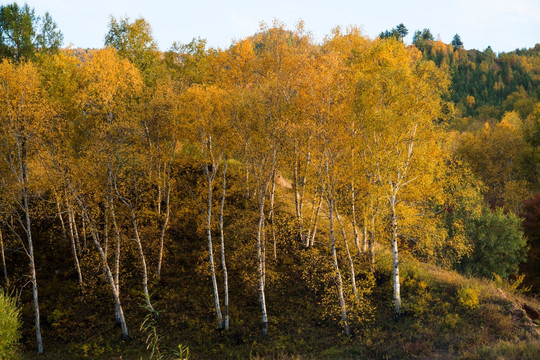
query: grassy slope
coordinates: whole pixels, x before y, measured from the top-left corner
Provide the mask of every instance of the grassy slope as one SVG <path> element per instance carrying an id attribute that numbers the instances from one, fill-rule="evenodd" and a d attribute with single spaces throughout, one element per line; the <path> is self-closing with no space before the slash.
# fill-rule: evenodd
<path id="1" fill-rule="evenodd" d="M 327 247 L 320 245 L 315 249 L 307 251 L 301 248 L 293 235 L 291 219 L 294 207 L 291 191 L 280 187 L 277 225 L 280 229 L 277 260 L 273 259 L 272 247 L 268 246 L 267 301 L 270 325 L 268 338 L 260 338 L 260 314 L 257 292 L 255 246 L 253 236 L 256 210 L 240 196 L 242 190 L 231 191 L 228 235 L 231 317 L 231 330 L 227 332 L 217 330 L 207 263 L 204 237 L 193 235 L 193 214 L 182 214 L 171 228 L 175 242 L 170 246 L 164 274 L 160 282 L 152 284 L 154 304 L 161 313 L 157 321 L 157 329 L 161 336 L 161 349 L 170 359 L 172 350 L 178 344 L 188 345 L 193 359 L 311 359 L 398 358 L 469 358 L 474 359 L 495 358 L 540 359 L 539 322 L 533 323 L 523 309 L 524 302 L 534 309 L 540 309 L 539 301 L 516 294 L 501 284 L 463 277 L 457 273 L 419 262 L 403 254 L 402 264 L 402 290 L 404 313 L 400 319 L 394 320 L 391 303 L 391 256 L 384 248 L 378 251 L 375 277 L 371 294 L 365 294 L 370 303 L 362 313 L 364 321 L 353 326 L 354 333 L 351 338 L 344 337 L 333 313 L 325 308 L 325 304 L 336 304 L 331 281 L 322 286 L 310 282 L 308 273 L 322 276 L 330 261 Z M 114 327 L 112 319 L 112 305 L 106 285 L 97 281 L 98 292 L 91 292 L 80 302 L 76 296 L 76 288 L 68 277 L 44 284 L 41 293 L 46 353 L 43 359 L 129 359 L 148 358 L 144 337 L 139 328 L 145 314 L 138 291 L 124 290 L 123 300 L 131 332 L 131 340 L 119 341 L 119 329 Z M 33 331 L 27 324 L 24 341 L 26 358 L 33 358 Z M 124 288 L 138 289 L 137 273 L 126 277 Z M 356 259 L 360 284 L 366 278 L 362 259 Z M 326 220 L 321 222 L 320 241 L 326 241 Z M 342 256 L 341 263 L 344 280 L 348 284 L 346 260 Z M 31 323 L 31 310 L 26 308 L 25 324 Z"/>

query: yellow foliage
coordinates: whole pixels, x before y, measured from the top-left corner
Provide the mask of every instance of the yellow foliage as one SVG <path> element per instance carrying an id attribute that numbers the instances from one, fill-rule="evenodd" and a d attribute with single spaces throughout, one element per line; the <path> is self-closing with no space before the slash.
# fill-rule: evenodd
<path id="1" fill-rule="evenodd" d="M 472 286 L 465 286 L 458 289 L 457 295 L 457 299 L 459 304 L 466 309 L 471 310 L 475 309 L 479 307 L 479 293 L 478 289 Z"/>

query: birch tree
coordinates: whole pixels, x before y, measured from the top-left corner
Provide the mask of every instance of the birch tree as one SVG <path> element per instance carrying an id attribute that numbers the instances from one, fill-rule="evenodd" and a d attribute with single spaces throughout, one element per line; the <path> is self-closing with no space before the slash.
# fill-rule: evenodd
<path id="1" fill-rule="evenodd" d="M 230 106 L 227 93 L 219 88 L 209 85 L 205 86 L 195 85 L 187 90 L 183 97 L 183 101 L 186 105 L 184 118 L 190 125 L 191 138 L 198 138 L 201 153 L 199 162 L 204 173 L 206 184 L 207 205 L 204 211 L 205 217 L 210 270 L 214 295 L 214 300 L 219 329 L 228 327 L 228 314 L 226 314 L 227 324 L 224 322 L 220 304 L 214 257 L 213 232 L 213 194 L 216 180 L 221 168 L 224 164 L 230 136 L 228 118 Z M 226 273 L 223 227 L 223 218 L 222 213 L 220 219 L 221 253 L 224 275 L 225 298 L 228 299 L 228 279 Z M 223 212 L 225 194 L 223 195 L 221 208 Z M 225 180 L 225 171 L 223 175 Z"/>
<path id="2" fill-rule="evenodd" d="M 19 223 L 24 232 L 26 240 L 23 244 L 29 260 L 30 274 L 34 306 L 34 316 L 38 354 L 43 354 L 43 345 L 41 333 L 38 288 L 32 227 L 31 212 L 29 202 L 32 195 L 30 189 L 32 178 L 31 170 L 28 165 L 35 152 L 37 142 L 36 138 L 50 116 L 54 111 L 46 105 L 37 69 L 31 64 L 15 65 L 5 59 L 0 65 L 0 152 L 2 159 L 10 170 L 10 177 L 8 181 L 13 182 L 17 196 L 16 202 L 22 213 Z"/>
<path id="3" fill-rule="evenodd" d="M 370 158 L 376 183 L 382 189 L 389 213 L 390 240 L 393 258 L 393 287 L 394 309 L 397 316 L 401 310 L 401 295 L 399 271 L 399 241 L 402 233 L 400 226 L 407 213 L 407 208 L 412 209 L 407 203 L 414 203 L 413 198 L 423 198 L 422 190 L 435 180 L 433 174 L 441 164 L 429 154 L 437 149 L 436 120 L 441 115 L 442 95 L 448 85 L 448 77 L 431 62 L 422 62 L 420 54 L 415 49 L 408 49 L 399 42 L 391 40 L 374 42 L 365 54 L 361 64 L 362 72 L 357 89 L 362 95 L 358 96 L 357 109 Z"/>

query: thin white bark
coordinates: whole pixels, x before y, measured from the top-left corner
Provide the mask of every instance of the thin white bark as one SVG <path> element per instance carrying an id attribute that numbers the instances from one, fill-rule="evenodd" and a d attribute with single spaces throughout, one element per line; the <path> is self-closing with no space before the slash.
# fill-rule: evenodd
<path id="1" fill-rule="evenodd" d="M 3 271 L 5 282 L 6 288 L 10 287 L 9 286 L 9 280 L 8 276 L 6 263 L 4 250 L 3 234 L 0 226 L 0 253 L 2 260 Z"/>
<path id="2" fill-rule="evenodd" d="M 376 228 L 376 222 L 375 224 L 376 217 L 375 212 L 372 216 L 371 221 L 371 234 L 369 238 L 369 248 L 370 264 L 371 272 L 374 273 L 375 271 L 375 250 Z M 367 237 L 367 232 L 366 235 Z"/>
<path id="3" fill-rule="evenodd" d="M 351 198 L 352 222 L 354 238 L 354 242 L 358 252 L 358 255 L 361 256 L 362 252 L 360 245 L 359 238 L 358 228 L 356 220 L 356 205 L 355 190 L 354 181 L 351 181 Z"/>
<path id="4" fill-rule="evenodd" d="M 269 215 L 271 224 L 271 228 L 273 243 L 273 250 L 274 260 L 277 260 L 277 251 L 276 236 L 275 232 L 274 215 L 274 208 L 275 192 L 276 174 L 276 170 L 274 170 L 271 182 L 272 182 L 270 198 L 270 213 Z"/>
<path id="5" fill-rule="evenodd" d="M 110 268 L 103 249 L 100 243 L 99 235 L 97 229 L 92 223 L 88 214 L 86 207 L 81 199 L 77 196 L 75 191 L 72 186 L 68 183 L 70 190 L 75 197 L 81 210 L 82 217 L 86 222 L 90 228 L 90 234 L 97 249 L 103 264 L 105 274 L 110 284 L 115 304 L 115 319 L 120 325 L 123 339 L 127 339 L 129 335 L 128 329 L 120 299 L 120 293 L 119 288 L 116 284 L 113 274 Z"/>
<path id="6" fill-rule="evenodd" d="M 118 189 L 116 181 L 116 174 L 112 179 L 116 193 L 119 198 L 130 211 L 130 216 L 131 224 L 133 229 L 138 250 L 141 264 L 142 272 L 142 281 L 143 293 L 147 307 L 153 314 L 155 311 L 152 305 L 148 288 L 148 274 L 145 254 L 143 249 L 142 242 L 140 237 L 137 223 L 137 219 L 134 208 L 133 204 L 128 199 L 121 195 Z"/>
<path id="7" fill-rule="evenodd" d="M 298 235 L 303 244 L 303 245 L 307 247 L 306 241 L 304 238 L 303 222 L 302 207 L 300 195 L 299 173 L 299 156 L 297 148 L 297 144 L 295 142 L 295 154 L 293 174 L 293 182 L 295 205 L 295 210 L 298 227 Z"/>
<path id="8" fill-rule="evenodd" d="M 363 233 L 362 246 L 362 252 L 365 252 L 368 248 L 368 235 L 367 216 L 367 211 L 364 215 Z"/>
<path id="9" fill-rule="evenodd" d="M 339 267 L 335 242 L 334 223 L 333 212 L 334 208 L 333 189 L 334 180 L 330 178 L 329 164 L 327 158 L 326 162 L 327 190 L 328 213 L 329 223 L 329 228 L 331 248 L 331 254 L 335 273 L 336 283 L 341 314 L 342 322 L 346 336 L 350 336 L 350 328 L 347 314 L 345 298 L 343 292 L 343 285 L 341 273 Z"/>
<path id="10" fill-rule="evenodd" d="M 106 204 L 110 201 L 106 201 L 106 203 L 103 207 L 103 240 L 104 246 L 103 244 L 105 256 L 108 260 L 108 254 L 109 234 L 109 223 L 108 208 L 108 204 Z M 109 192 L 108 197 L 113 196 Z"/>
<path id="11" fill-rule="evenodd" d="M 262 185 L 259 194 L 259 202 L 258 206 L 259 212 L 259 216 L 257 238 L 257 251 L 258 261 L 259 283 L 259 299 L 261 307 L 262 317 L 262 335 L 267 337 L 268 331 L 268 324 L 265 294 L 265 257 L 264 234 L 263 235 L 265 218 L 264 213 L 264 204 L 266 196 L 266 186 Z"/>
<path id="12" fill-rule="evenodd" d="M 351 283 L 353 291 L 353 293 L 357 301 L 360 301 L 359 296 L 356 285 L 355 272 L 353 259 L 352 259 L 349 248 L 345 229 L 341 220 L 341 218 L 336 208 L 335 213 L 336 211 L 336 218 L 340 227 L 344 244 L 346 250 L 347 258 L 349 262 L 350 269 L 351 275 Z"/>
<path id="13" fill-rule="evenodd" d="M 302 171 L 300 164 L 299 151 L 298 152 L 296 141 L 295 143 L 295 156 L 293 173 L 294 179 L 293 178 L 294 185 L 293 183 L 295 198 L 295 206 L 296 214 L 298 225 L 298 230 L 300 238 L 304 247 L 310 247 L 310 242 L 309 235 L 305 233 L 303 209 L 305 194 L 306 182 L 308 169 L 310 161 L 310 156 L 309 152 L 306 156 L 305 167 L 302 175 L 299 175 Z"/>
<path id="14" fill-rule="evenodd" d="M 115 234 L 115 250 L 114 269 L 113 278 L 117 291 L 119 297 L 120 294 L 120 271 L 121 249 L 121 237 L 116 218 L 115 208 L 114 204 L 114 200 L 111 196 L 109 199 L 110 202 L 109 205 L 114 234 Z M 117 323 L 120 323 L 120 310 L 117 306 L 115 309 L 115 318 Z"/>
<path id="15" fill-rule="evenodd" d="M 39 304 L 38 293 L 37 278 L 31 226 L 30 211 L 28 201 L 28 179 L 27 158 L 26 139 L 17 136 L 17 148 L 18 162 L 20 178 L 20 182 L 22 186 L 22 206 L 25 218 L 25 230 L 27 237 L 27 246 L 30 263 L 31 280 L 33 293 L 34 307 L 35 320 L 36 338 L 38 350 L 38 354 L 43 354 L 43 345 L 41 333 Z"/>
<path id="16" fill-rule="evenodd" d="M 78 254 L 82 254 L 81 243 L 80 241 L 78 228 L 76 219 L 76 215 L 71 206 L 70 208 L 69 206 L 68 211 L 71 212 L 71 218 L 73 222 L 72 224 L 73 226 L 74 236 Z"/>
<path id="17" fill-rule="evenodd" d="M 221 260 L 223 272 L 224 290 L 224 329 L 229 331 L 229 303 L 228 280 L 228 276 L 226 262 L 225 251 L 224 228 L 224 208 L 226 196 L 226 180 L 227 164 L 225 161 L 223 173 L 222 195 L 220 211 L 219 224 L 220 228 L 221 248 Z"/>
<path id="18" fill-rule="evenodd" d="M 214 180 L 219 166 L 216 162 L 214 157 L 212 139 L 211 135 L 205 135 L 202 131 L 200 133 L 205 163 L 203 164 L 203 168 L 207 182 L 207 194 L 206 225 L 208 245 L 210 269 L 211 271 L 211 278 L 213 289 L 215 306 L 219 329 L 223 329 L 223 317 L 220 306 L 219 293 L 216 276 L 214 260 L 211 223 L 212 219 L 212 204 Z"/>
<path id="19" fill-rule="evenodd" d="M 347 315 L 346 304 L 343 292 L 343 285 L 342 278 L 337 257 L 337 253 L 335 243 L 334 223 L 333 216 L 333 201 L 331 191 L 330 192 L 327 199 L 329 212 L 328 211 L 329 223 L 329 227 L 331 247 L 331 254 L 335 273 L 336 285 L 337 289 L 340 308 L 341 312 L 341 316 L 342 322 L 346 336 L 350 336 L 350 328 Z"/>
<path id="20" fill-rule="evenodd" d="M 163 260 L 164 250 L 164 241 L 167 228 L 170 217 L 170 204 L 171 182 L 171 177 L 170 170 L 171 162 L 169 161 L 167 165 L 167 168 L 165 172 L 166 179 L 165 200 L 165 218 L 162 223 L 160 235 L 160 245 L 158 262 L 157 273 L 158 279 L 161 275 L 161 272 Z M 157 213 L 159 214 L 160 208 Z"/>
<path id="21" fill-rule="evenodd" d="M 313 223 L 313 227 L 310 226 L 310 232 L 308 237 L 309 239 L 309 247 L 313 247 L 315 242 L 316 235 L 318 224 L 319 216 L 322 205 L 323 198 L 323 194 L 321 190 L 319 197 L 316 209 L 312 214 L 313 218 L 312 222 L 310 218 L 310 224 Z"/>
<path id="22" fill-rule="evenodd" d="M 212 283 L 214 295 L 216 314 L 218 319 L 219 329 L 223 328 L 223 320 L 222 313 L 220 308 L 219 293 L 218 289 L 215 269 L 213 252 L 212 235 L 211 227 L 212 205 L 212 194 L 213 182 L 208 181 L 208 206 L 206 215 L 207 219 L 207 235 L 211 276 Z"/>
<path id="23" fill-rule="evenodd" d="M 395 314 L 399 316 L 401 309 L 400 283 L 399 272 L 398 244 L 398 222 L 396 212 L 396 204 L 395 193 L 390 200 L 391 214 L 392 236 L 392 245 L 393 267 L 393 288 L 394 306 Z"/>
<path id="24" fill-rule="evenodd" d="M 83 283 L 83 279 L 76 245 L 74 233 L 74 224 L 73 226 L 74 220 L 72 216 L 74 214 L 71 210 L 71 206 L 66 198 L 67 213 L 68 217 L 69 233 L 69 237 L 71 245 L 74 258 L 75 266 L 78 274 L 79 286 L 82 287 Z M 66 234 L 66 230 L 62 221 L 62 227 L 64 234 L 67 238 Z M 60 212 L 59 214 L 61 219 L 62 219 Z"/>
<path id="25" fill-rule="evenodd" d="M 83 246 L 82 244 L 83 252 L 83 253 L 87 253 L 88 249 L 87 244 L 87 232 L 86 221 L 84 217 L 82 217 L 82 240 Z"/>
<path id="26" fill-rule="evenodd" d="M 136 216 L 133 207 L 134 206 L 130 206 L 131 220 L 132 225 L 135 235 L 135 237 L 138 248 L 142 269 L 143 274 L 142 278 L 143 290 L 144 297 L 148 307 L 153 314 L 155 311 L 152 305 L 150 298 L 148 287 L 148 275 L 145 255 L 143 249 L 141 241 L 137 224 Z"/>

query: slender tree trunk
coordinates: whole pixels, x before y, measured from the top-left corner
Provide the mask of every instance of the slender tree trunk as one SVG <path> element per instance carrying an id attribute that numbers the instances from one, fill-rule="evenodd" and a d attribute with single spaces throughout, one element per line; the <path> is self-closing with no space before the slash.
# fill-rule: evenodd
<path id="1" fill-rule="evenodd" d="M 148 275 L 145 255 L 143 250 L 142 243 L 140 237 L 136 220 L 136 216 L 132 204 L 129 205 L 131 216 L 131 221 L 133 229 L 135 234 L 135 238 L 137 245 L 141 263 L 143 275 L 142 278 L 143 292 L 147 306 L 152 313 L 156 313 L 154 309 L 151 302 L 148 287 Z"/>
<path id="2" fill-rule="evenodd" d="M 8 276 L 6 263 L 4 249 L 3 235 L 1 227 L 0 228 L 0 254 L 2 259 L 2 263 L 4 276 L 6 288 L 10 287 L 9 286 L 9 281 Z"/>
<path id="3" fill-rule="evenodd" d="M 163 192 L 162 188 L 161 175 L 161 166 L 162 165 L 158 164 L 157 169 L 157 176 L 158 192 L 157 207 L 157 211 L 159 217 L 161 214 L 162 193 Z"/>
<path id="4" fill-rule="evenodd" d="M 401 311 L 400 283 L 399 274 L 398 244 L 398 224 L 396 212 L 396 203 L 395 194 L 390 198 L 391 212 L 392 240 L 393 269 L 393 292 L 395 312 L 396 316 L 399 316 Z"/>
<path id="5" fill-rule="evenodd" d="M 375 224 L 376 217 L 375 212 L 372 216 L 371 221 L 371 235 L 369 239 L 369 252 L 370 264 L 371 272 L 374 273 L 375 271 L 375 246 L 376 226 L 376 222 Z"/>
<path id="6" fill-rule="evenodd" d="M 333 212 L 335 208 L 334 195 L 334 188 L 335 180 L 330 173 L 330 166 L 329 162 L 331 158 L 331 153 L 327 149 L 327 157 L 325 161 L 326 181 L 326 198 L 328 205 L 329 231 L 331 248 L 331 253 L 335 274 L 336 284 L 343 326 L 346 336 L 350 336 L 350 328 L 347 314 L 346 305 L 343 289 L 343 283 L 338 261 L 335 241 L 334 220 L 334 214 Z"/>
<path id="7" fill-rule="evenodd" d="M 83 253 L 86 254 L 88 250 L 87 245 L 87 233 L 86 222 L 83 216 L 82 219 L 82 230 L 83 248 Z"/>
<path id="8" fill-rule="evenodd" d="M 208 243 L 210 270 L 214 296 L 216 313 L 218 321 L 218 325 L 219 329 L 223 329 L 223 318 L 220 306 L 219 293 L 216 276 L 213 252 L 212 231 L 212 204 L 214 180 L 217 173 L 218 167 L 215 160 L 212 139 L 211 135 L 205 135 L 201 128 L 200 134 L 200 138 L 203 149 L 205 163 L 203 164 L 203 168 L 207 182 L 207 191 L 208 197 L 206 215 L 206 226 Z"/>
<path id="9" fill-rule="evenodd" d="M 210 266 L 212 283 L 214 295 L 216 313 L 218 320 L 219 328 L 222 329 L 223 327 L 223 320 L 222 313 L 220 308 L 219 293 L 217 284 L 213 253 L 212 235 L 211 228 L 212 206 L 213 182 L 210 178 L 208 168 L 206 168 L 207 177 L 208 193 L 208 200 L 206 217 L 207 223 L 207 234 Z M 212 170 L 214 173 L 215 169 Z"/>
<path id="10" fill-rule="evenodd" d="M 299 184 L 299 157 L 296 142 L 295 145 L 295 156 L 293 174 L 294 179 L 293 180 L 294 193 L 295 205 L 295 209 L 296 217 L 298 225 L 298 234 L 304 246 L 308 247 L 307 239 L 305 238 L 304 229 L 301 199 L 300 194 L 300 188 L 301 184 Z"/>
<path id="11" fill-rule="evenodd" d="M 306 156 L 306 159 L 304 168 L 304 172 L 301 178 L 300 183 L 301 188 L 300 195 L 300 212 L 302 216 L 302 223 L 303 221 L 303 208 L 305 196 L 307 178 L 309 165 L 311 159 L 310 157 L 310 153 L 308 152 Z"/>
<path id="12" fill-rule="evenodd" d="M 119 198 L 125 205 L 129 209 L 130 213 L 130 217 L 131 223 L 133 229 L 138 250 L 141 263 L 142 271 L 142 282 L 143 292 L 148 309 L 153 313 L 155 313 L 155 310 L 152 305 L 148 289 L 148 274 L 146 260 L 143 248 L 141 239 L 139 233 L 137 223 L 137 219 L 134 208 L 133 204 L 127 199 L 121 195 L 117 187 L 116 178 L 114 177 L 110 177 L 116 193 Z"/>
<path id="13" fill-rule="evenodd" d="M 43 346 L 41 333 L 39 305 L 36 268 L 31 227 L 30 211 L 28 201 L 28 184 L 27 159 L 26 139 L 19 139 L 18 146 L 18 164 L 20 171 L 20 179 L 22 187 L 22 206 L 25 218 L 25 231 L 27 236 L 28 252 L 30 266 L 31 280 L 33 293 L 35 320 L 36 338 L 38 350 L 38 354 L 43 354 Z"/>
<path id="14" fill-rule="evenodd" d="M 75 197 L 80 207 L 83 220 L 86 220 L 86 222 L 90 228 L 91 236 L 102 261 L 105 274 L 110 284 L 115 304 L 115 317 L 121 328 L 122 335 L 122 339 L 127 339 L 129 335 L 128 329 L 120 299 L 120 293 L 119 288 L 116 284 L 115 279 L 107 261 L 104 251 L 100 243 L 99 235 L 96 227 L 93 226 L 86 209 L 82 201 L 79 197 Z M 72 194 L 76 196 L 75 192 L 70 183 L 69 186 Z"/>
<path id="15" fill-rule="evenodd" d="M 249 199 L 250 195 L 250 191 L 249 174 L 249 170 L 247 166 L 245 169 L 246 176 L 245 174 L 246 188 L 245 198 L 248 199 Z M 245 147 L 247 148 L 247 144 Z"/>
<path id="16" fill-rule="evenodd" d="M 362 255 L 362 251 L 360 247 L 358 228 L 356 220 L 356 205 L 355 190 L 354 181 L 351 181 L 351 198 L 352 222 L 354 238 L 354 242 L 358 252 L 359 257 L 360 256 Z"/>
<path id="17" fill-rule="evenodd" d="M 108 253 L 109 233 L 109 226 L 108 222 L 109 222 L 107 209 L 109 201 L 107 200 L 105 205 L 103 207 L 104 211 L 103 212 L 103 244 L 105 256 L 108 260 Z M 112 197 L 112 194 L 107 195 Z"/>
<path id="18" fill-rule="evenodd" d="M 346 336 L 350 336 L 350 328 L 346 308 L 346 304 L 343 292 L 343 285 L 342 278 L 337 257 L 337 253 L 335 243 L 334 223 L 333 216 L 333 210 L 334 206 L 331 191 L 330 189 L 327 200 L 328 204 L 329 214 L 328 212 L 329 220 L 329 227 L 331 247 L 331 254 L 334 268 L 335 272 L 335 276 L 341 314 L 342 321 L 344 329 Z"/>
<path id="19" fill-rule="evenodd" d="M 275 231 L 274 216 L 274 210 L 275 190 L 276 170 L 274 170 L 272 177 L 272 182 L 270 198 L 270 216 L 271 228 L 273 243 L 273 250 L 274 260 L 277 260 L 277 248 Z"/>
<path id="20" fill-rule="evenodd" d="M 27 194 L 25 188 L 23 196 L 23 200 L 25 212 L 26 223 L 27 233 L 28 247 L 30 262 L 31 278 L 33 293 L 34 307 L 35 317 L 36 337 L 38 349 L 38 354 L 42 354 L 44 350 L 43 349 L 40 324 L 39 302 L 38 298 L 37 277 L 35 266 L 35 261 L 32 238 L 31 231 L 31 225 L 28 206 Z"/>
<path id="21" fill-rule="evenodd" d="M 222 197 L 221 202 L 219 224 L 220 228 L 221 248 L 221 260 L 223 272 L 224 290 L 224 329 L 229 331 L 229 304 L 228 281 L 228 276 L 226 262 L 225 252 L 224 229 L 224 208 L 226 196 L 226 180 L 227 164 L 225 161 L 223 173 Z"/>
<path id="22" fill-rule="evenodd" d="M 341 231 L 349 263 L 351 275 L 351 283 L 354 295 L 358 302 L 359 301 L 360 301 L 356 285 L 355 272 L 353 259 L 352 259 L 349 248 L 346 235 L 346 232 L 337 209 L 335 210 L 336 214 L 336 218 L 338 221 Z"/>
<path id="23" fill-rule="evenodd" d="M 158 260 L 157 275 L 158 279 L 161 275 L 161 272 L 163 259 L 164 249 L 164 240 L 170 216 L 170 199 L 171 183 L 170 166 L 169 162 L 168 167 L 165 175 L 166 177 L 165 203 L 165 218 L 163 222 L 161 227 L 159 256 Z"/>
<path id="24" fill-rule="evenodd" d="M 77 253 L 82 255 L 81 242 L 79 237 L 79 233 L 76 219 L 75 214 L 72 207 L 71 206 L 67 208 L 70 213 L 72 221 L 74 236 L 77 249 Z"/>
<path id="25" fill-rule="evenodd" d="M 129 335 L 127 325 L 124 314 L 120 299 L 120 294 L 119 287 L 116 286 L 114 277 L 106 260 L 105 255 L 103 249 L 100 244 L 98 236 L 96 230 L 92 230 L 92 235 L 95 244 L 104 265 L 104 270 L 107 277 L 111 286 L 112 291 L 115 304 L 115 317 L 120 325 L 121 326 L 122 336 L 123 339 L 127 339 Z"/>
<path id="26" fill-rule="evenodd" d="M 262 314 L 262 335 L 267 337 L 268 331 L 268 325 L 266 304 L 265 295 L 265 257 L 264 236 L 263 232 L 265 219 L 264 212 L 264 204 L 266 196 L 266 186 L 262 185 L 259 194 L 259 217 L 257 237 L 258 273 L 259 271 L 259 298 Z"/>
<path id="27" fill-rule="evenodd" d="M 314 213 L 313 223 L 313 227 L 310 231 L 309 243 L 309 247 L 313 247 L 315 242 L 316 232 L 317 230 L 320 211 L 322 205 L 323 197 L 322 191 L 321 190 L 320 195 L 316 209 Z"/>
<path id="28" fill-rule="evenodd" d="M 82 271 L 81 271 L 79 259 L 75 240 L 74 231 L 74 225 L 73 227 L 74 220 L 72 216 L 73 212 L 70 210 L 71 206 L 66 198 L 67 212 L 68 216 L 69 234 L 69 238 L 71 243 L 72 251 L 74 258 L 75 266 L 77 271 L 79 283 L 79 287 L 82 287 L 83 283 Z M 66 231 L 65 230 L 64 225 L 62 225 L 63 230 L 65 235 Z M 62 222 L 63 224 L 63 219 Z"/>
<path id="29" fill-rule="evenodd" d="M 367 217 L 367 211 L 365 211 L 364 216 L 363 232 L 362 247 L 362 252 L 363 252 L 367 251 L 368 247 L 368 232 Z"/>
<path id="30" fill-rule="evenodd" d="M 109 198 L 110 203 L 109 206 L 111 215 L 111 219 L 115 236 L 115 250 L 114 269 L 113 278 L 114 284 L 117 290 L 118 296 L 120 296 L 120 271 L 121 249 L 121 237 L 116 218 L 114 200 L 112 197 Z M 115 318 L 117 323 L 120 323 L 121 317 L 120 308 L 116 305 L 115 312 Z"/>

